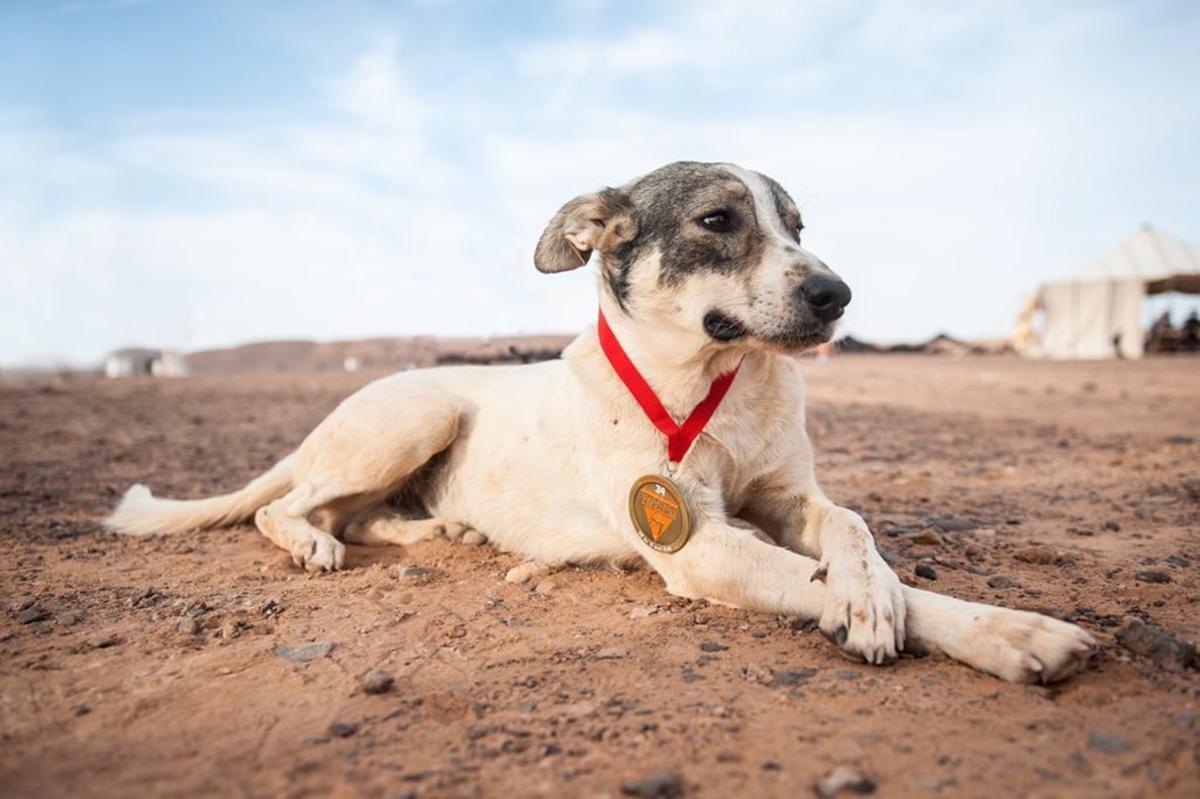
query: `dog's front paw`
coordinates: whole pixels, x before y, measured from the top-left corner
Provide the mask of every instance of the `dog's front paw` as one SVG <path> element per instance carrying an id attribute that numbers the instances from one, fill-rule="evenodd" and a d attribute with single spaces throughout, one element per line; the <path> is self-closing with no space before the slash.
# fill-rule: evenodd
<path id="1" fill-rule="evenodd" d="M 812 579 L 823 579 L 826 584 L 825 603 L 819 626 L 822 633 L 837 644 L 844 653 L 872 664 L 883 664 L 894 660 L 904 644 L 906 607 L 899 579 L 877 553 L 870 552 L 863 556 L 846 553 L 833 555 L 823 562 Z"/>
<path id="2" fill-rule="evenodd" d="M 999 608 L 987 608 L 973 616 L 956 657 L 972 666 L 1011 682 L 1022 683 L 1049 683 L 1061 680 L 1083 669 L 1095 650 L 1096 642 L 1090 633 L 1075 625 L 1036 613 Z"/>

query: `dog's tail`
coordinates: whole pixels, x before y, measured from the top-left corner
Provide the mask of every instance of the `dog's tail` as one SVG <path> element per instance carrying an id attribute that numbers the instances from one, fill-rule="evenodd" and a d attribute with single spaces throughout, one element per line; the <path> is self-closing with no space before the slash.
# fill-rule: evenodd
<path id="1" fill-rule="evenodd" d="M 105 526 L 119 533 L 135 536 L 144 536 L 160 533 L 177 533 L 200 529 L 227 526 L 249 519 L 261 507 L 285 494 L 292 486 L 292 456 L 289 455 L 238 491 L 214 497 L 194 500 L 179 500 L 154 497 L 146 486 L 137 483 L 127 491 L 115 510 L 104 522 Z"/>

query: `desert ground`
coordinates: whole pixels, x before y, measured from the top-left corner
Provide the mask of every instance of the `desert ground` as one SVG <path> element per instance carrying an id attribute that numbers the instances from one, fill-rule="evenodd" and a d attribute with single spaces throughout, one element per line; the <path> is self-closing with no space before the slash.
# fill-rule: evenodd
<path id="1" fill-rule="evenodd" d="M 1200 796 L 1200 675 L 1188 646 L 1200 639 L 1200 360 L 1165 357 L 1138 362 L 1032 363 L 1004 357 L 840 356 L 825 368 L 808 359 L 809 421 L 824 491 L 863 514 L 904 581 L 968 598 L 1054 614 L 1095 632 L 1102 647 L 1085 674 L 1053 686 L 1007 684 L 934 655 L 876 668 L 845 660 L 807 622 L 672 598 L 653 572 L 569 568 L 525 586 L 503 581 L 514 556 L 441 540 L 403 548 L 349 547 L 346 571 L 317 578 L 302 573 L 252 527 L 134 540 L 107 534 L 98 524 L 129 483 L 144 481 L 160 494 L 192 498 L 235 488 L 271 464 L 368 375 L 332 373 L 208 379 L 75 380 L 0 387 L 0 794 L 6 797 L 105 796 L 808 796 L 839 766 L 855 770 L 854 788 L 881 796 Z"/>

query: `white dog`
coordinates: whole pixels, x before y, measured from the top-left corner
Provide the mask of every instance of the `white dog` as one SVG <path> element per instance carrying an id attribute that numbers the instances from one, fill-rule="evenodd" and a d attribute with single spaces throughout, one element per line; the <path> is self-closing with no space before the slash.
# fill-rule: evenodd
<path id="1" fill-rule="evenodd" d="M 760 174 L 725 164 L 675 163 L 618 188 L 574 198 L 553 217 L 537 245 L 535 263 L 543 273 L 575 269 L 599 253 L 601 324 L 576 338 L 560 360 L 525 366 L 442 368 L 401 373 L 372 383 L 347 399 L 284 460 L 237 492 L 215 498 L 180 501 L 154 498 L 144 486 L 133 486 L 106 524 L 123 533 L 142 535 L 227 525 L 253 517 L 260 531 L 311 572 L 341 568 L 345 541 L 366 544 L 405 544 L 439 535 L 482 539 L 528 560 L 508 575 L 518 580 L 566 563 L 645 561 L 662 576 L 670 593 L 739 607 L 818 618 L 820 629 L 847 653 L 875 664 L 890 661 L 903 649 L 935 650 L 1004 679 L 1023 682 L 1059 680 L 1085 665 L 1095 642 L 1084 629 L 1046 616 L 963 601 L 903 585 L 878 553 L 864 520 L 827 499 L 817 485 L 805 422 L 801 371 L 791 355 L 827 340 L 850 297 L 850 289 L 800 243 L 801 221 L 794 202 L 776 182 Z M 711 417 L 676 426 L 706 399 Z"/>

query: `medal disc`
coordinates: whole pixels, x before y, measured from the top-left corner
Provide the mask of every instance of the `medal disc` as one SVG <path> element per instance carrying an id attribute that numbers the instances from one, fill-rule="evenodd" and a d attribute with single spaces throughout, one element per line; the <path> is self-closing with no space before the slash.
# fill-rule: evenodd
<path id="1" fill-rule="evenodd" d="M 690 533 L 690 520 L 686 504 L 677 486 L 667 478 L 656 475 L 647 475 L 637 480 L 632 486 L 629 497 L 629 510 L 633 524 L 639 535 L 647 545 L 658 551 L 668 553 L 677 551 L 685 545 Z"/>

